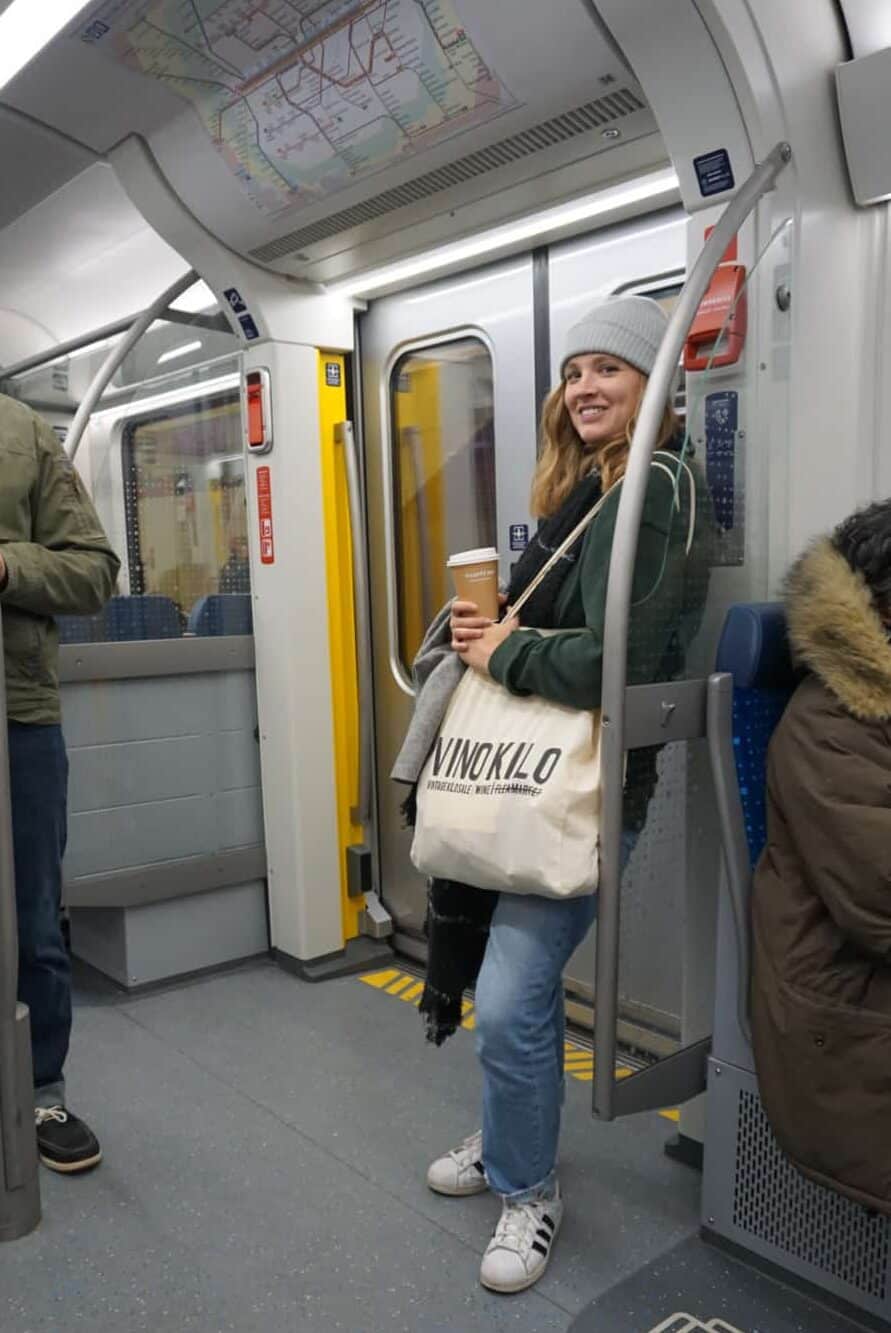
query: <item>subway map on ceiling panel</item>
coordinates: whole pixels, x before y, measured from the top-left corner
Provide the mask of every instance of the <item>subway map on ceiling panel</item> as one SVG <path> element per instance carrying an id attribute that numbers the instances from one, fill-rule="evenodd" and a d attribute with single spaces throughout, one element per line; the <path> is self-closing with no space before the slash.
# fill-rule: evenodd
<path id="1" fill-rule="evenodd" d="M 486 61 L 453 0 L 104 0 L 77 29 L 80 38 L 135 71 L 158 80 L 193 104 L 209 137 L 256 206 L 267 213 L 316 202 L 397 161 L 483 123 L 518 105 Z"/>

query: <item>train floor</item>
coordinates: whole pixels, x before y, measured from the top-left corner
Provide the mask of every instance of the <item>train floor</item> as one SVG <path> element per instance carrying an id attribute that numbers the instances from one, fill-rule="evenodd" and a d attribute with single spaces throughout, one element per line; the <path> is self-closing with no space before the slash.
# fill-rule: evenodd
<path id="1" fill-rule="evenodd" d="M 127 997 L 92 976 L 79 977 L 69 1080 L 70 1105 L 91 1121 L 102 1139 L 105 1162 L 87 1177 L 67 1178 L 42 1171 L 43 1221 L 34 1235 L 0 1248 L 0 1327 L 7 1333 L 136 1333 L 143 1330 L 209 1333 L 467 1333 L 481 1329 L 536 1333 L 644 1333 L 705 1328 L 744 1333 L 837 1333 L 852 1326 L 706 1247 L 697 1237 L 699 1175 L 663 1154 L 674 1125 L 653 1114 L 606 1126 L 590 1118 L 590 1061 L 571 1051 L 560 1170 L 568 1212 L 549 1269 L 533 1291 L 507 1298 L 488 1293 L 478 1283 L 479 1261 L 499 1211 L 492 1195 L 452 1200 L 430 1194 L 423 1181 L 427 1161 L 476 1127 L 479 1083 L 471 1035 L 462 1030 L 439 1051 L 425 1044 L 416 1010 L 417 982 L 397 968 L 311 986 L 261 961 L 149 994 Z"/>

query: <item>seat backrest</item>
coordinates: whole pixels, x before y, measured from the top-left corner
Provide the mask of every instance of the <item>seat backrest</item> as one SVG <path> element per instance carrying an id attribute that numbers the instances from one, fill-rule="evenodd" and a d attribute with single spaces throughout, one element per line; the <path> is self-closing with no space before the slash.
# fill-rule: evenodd
<path id="1" fill-rule="evenodd" d="M 252 633 L 252 614 L 251 595 L 247 592 L 226 594 L 212 594 L 200 598 L 193 607 L 188 619 L 188 632 L 197 636 L 247 635 Z"/>
<path id="2" fill-rule="evenodd" d="M 733 703 L 733 736 L 734 758 L 751 864 L 755 865 L 766 841 L 766 767 L 768 746 L 772 735 L 800 679 L 791 660 L 784 609 L 781 603 L 736 604 L 728 612 L 717 653 L 716 670 L 731 674 L 734 682 Z"/>
<path id="3" fill-rule="evenodd" d="M 108 642 L 178 638 L 183 634 L 180 615 L 175 603 L 169 598 L 152 594 L 112 597 L 104 609 L 103 639 Z"/>

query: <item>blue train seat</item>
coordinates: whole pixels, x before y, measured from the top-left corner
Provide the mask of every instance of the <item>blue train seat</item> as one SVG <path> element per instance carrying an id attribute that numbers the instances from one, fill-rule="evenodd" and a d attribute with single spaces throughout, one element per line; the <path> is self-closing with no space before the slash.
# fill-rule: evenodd
<path id="1" fill-rule="evenodd" d="M 727 614 L 716 658 L 716 670 L 708 681 L 707 734 L 728 887 L 738 950 L 737 989 L 737 1016 L 742 1033 L 749 1038 L 748 999 L 751 948 L 749 918 L 752 872 L 766 841 L 766 770 L 769 741 L 801 676 L 793 668 L 788 642 L 784 607 L 779 603 L 733 605 Z"/>
<path id="2" fill-rule="evenodd" d="M 199 636 L 249 635 L 253 632 L 251 595 L 247 593 L 231 593 L 227 594 L 213 594 L 200 598 L 193 607 L 188 620 L 187 632 Z"/>
<path id="3" fill-rule="evenodd" d="M 784 608 L 781 603 L 755 603 L 732 606 L 728 612 L 716 657 L 716 672 L 729 674 L 733 680 L 732 724 L 733 754 L 751 864 L 755 865 L 766 841 L 766 795 L 765 786 L 767 751 L 772 734 L 800 678 L 793 667 L 788 643 Z"/>
<path id="4" fill-rule="evenodd" d="M 93 616 L 62 616 L 57 618 L 60 643 L 109 642 L 178 638 L 182 636 L 182 623 L 176 604 L 169 598 L 158 595 L 147 594 L 130 596 L 120 595 L 111 598 L 102 611 Z"/>

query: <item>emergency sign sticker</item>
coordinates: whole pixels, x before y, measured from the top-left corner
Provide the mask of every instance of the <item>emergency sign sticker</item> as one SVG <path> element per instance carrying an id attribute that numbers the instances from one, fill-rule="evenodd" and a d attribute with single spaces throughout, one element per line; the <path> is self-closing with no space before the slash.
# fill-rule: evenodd
<path id="1" fill-rule="evenodd" d="M 701 195 L 705 197 L 721 193 L 734 188 L 735 182 L 728 152 L 722 148 L 692 159 L 697 176 Z"/>
<path id="2" fill-rule="evenodd" d="M 274 545 L 271 491 L 271 480 L 270 469 L 267 465 L 257 469 L 257 487 L 261 564 L 274 564 Z"/>
<path id="3" fill-rule="evenodd" d="M 331 387 L 341 387 L 341 367 L 339 362 L 325 362 L 325 368 L 326 386 Z"/>
<path id="4" fill-rule="evenodd" d="M 250 314 L 243 314 L 238 316 L 239 323 L 247 340 L 254 340 L 260 337 L 256 324 Z"/>
<path id="5" fill-rule="evenodd" d="M 509 530 L 509 545 L 511 551 L 523 551 L 528 546 L 529 540 L 529 527 L 525 524 L 511 524 Z"/>

